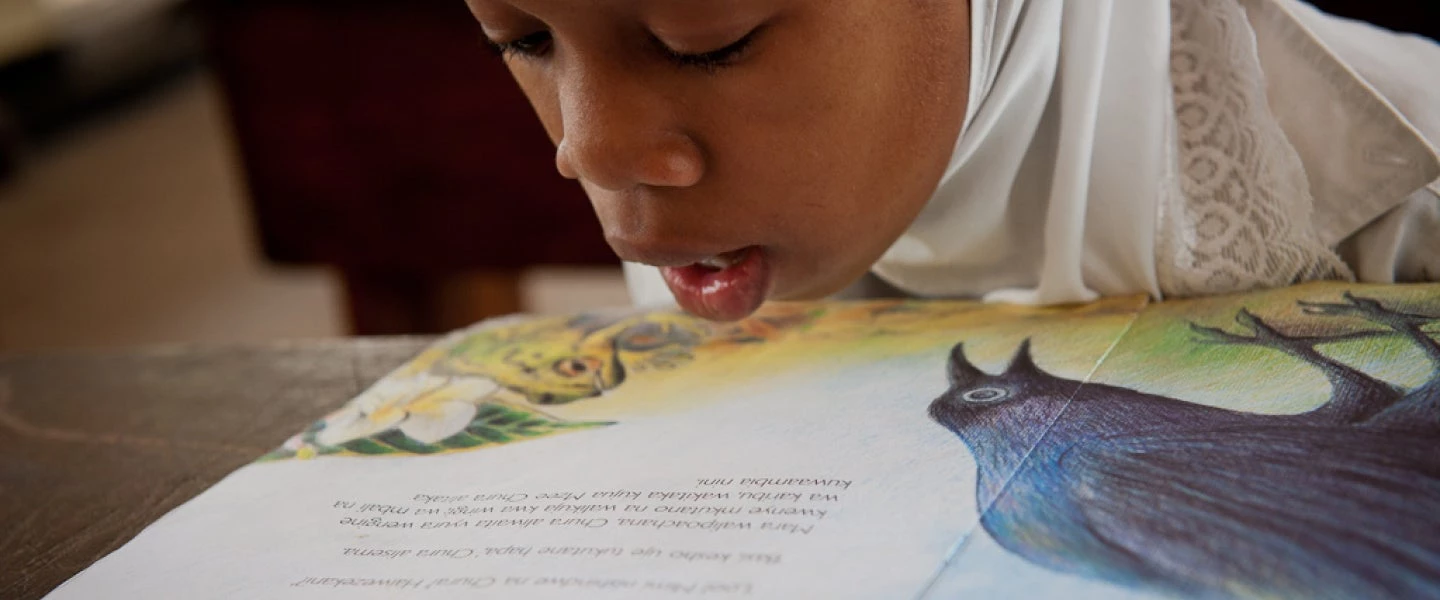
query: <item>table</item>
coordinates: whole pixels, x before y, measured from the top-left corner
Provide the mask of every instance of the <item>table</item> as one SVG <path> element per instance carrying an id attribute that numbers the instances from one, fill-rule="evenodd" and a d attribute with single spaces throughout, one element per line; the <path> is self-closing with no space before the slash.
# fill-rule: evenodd
<path id="1" fill-rule="evenodd" d="M 403 337 L 200 348 L 181 346 L 119 352 L 0 358 L 0 532 L 0 598 L 22 600 L 38 598 L 135 536 L 141 529 L 338 406 L 423 349 L 430 338 Z"/>

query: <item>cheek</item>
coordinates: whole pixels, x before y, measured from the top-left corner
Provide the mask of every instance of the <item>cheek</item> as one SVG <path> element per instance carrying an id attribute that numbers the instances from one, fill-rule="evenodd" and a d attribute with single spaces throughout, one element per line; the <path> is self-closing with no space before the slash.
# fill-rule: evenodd
<path id="1" fill-rule="evenodd" d="M 906 228 L 932 195 L 956 142 L 963 116 L 969 76 L 964 68 L 969 50 L 964 35 L 952 35 L 949 27 L 912 22 L 875 23 L 885 31 L 869 36 L 843 36 L 840 43 L 830 48 L 829 55 L 840 60 L 827 71 L 830 77 L 815 87 L 832 91 L 817 103 L 828 122 L 815 125 L 816 134 L 824 137 L 810 142 L 825 150 L 825 160 L 834 176 L 829 186 L 838 209 L 848 213 L 854 230 L 888 238 L 881 243 L 885 248 Z"/>
<path id="2" fill-rule="evenodd" d="M 556 85 L 546 70 L 534 65 L 526 65 L 519 59 L 511 59 L 509 67 L 513 77 L 533 108 L 552 142 L 558 144 L 563 136 L 563 120 Z"/>
<path id="3" fill-rule="evenodd" d="M 777 226 L 805 229 L 805 244 L 832 250 L 838 246 L 873 254 L 888 246 L 927 201 L 948 159 L 963 113 L 963 100 L 954 100 L 964 89 L 935 82 L 936 72 L 917 72 L 893 49 L 841 43 L 823 47 L 789 61 L 775 61 L 788 67 L 722 98 L 716 109 L 729 106 L 736 120 L 717 124 L 715 139 L 716 172 L 752 193 L 730 195 L 764 200 L 761 210 L 771 213 Z M 752 96 L 746 89 L 765 91 Z"/>
<path id="4" fill-rule="evenodd" d="M 745 130 L 750 161 L 767 163 L 793 181 L 848 190 L 854 195 L 870 195 L 910 187 L 933 187 L 933 182 L 914 183 L 917 174 L 936 171 L 947 162 L 963 117 L 966 88 L 966 36 L 952 25 L 930 24 L 890 17 L 894 22 L 876 21 L 871 13 L 834 15 L 787 36 L 804 42 L 785 43 L 754 81 L 737 85 L 733 97 L 725 98 L 723 106 L 732 106 L 737 120 L 726 125 L 733 131 Z"/>
<path id="5" fill-rule="evenodd" d="M 771 109 L 791 113 L 759 143 L 766 151 L 752 153 L 753 168 L 766 172 L 769 180 L 759 179 L 781 195 L 773 198 L 783 209 L 787 235 L 797 247 L 798 269 L 814 275 L 811 289 L 801 295 L 832 292 L 867 271 L 908 227 L 929 200 L 950 157 L 962 121 L 968 81 L 968 42 L 963 32 L 954 36 L 953 27 L 913 23 L 875 23 L 871 21 L 833 35 L 814 35 L 810 62 L 773 83 Z M 883 32 L 869 31 L 870 26 L 883 27 Z"/>

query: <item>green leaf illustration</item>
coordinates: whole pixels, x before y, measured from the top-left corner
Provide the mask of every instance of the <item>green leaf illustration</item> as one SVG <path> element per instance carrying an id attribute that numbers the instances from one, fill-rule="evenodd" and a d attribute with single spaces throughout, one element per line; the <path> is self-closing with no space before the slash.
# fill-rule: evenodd
<path id="1" fill-rule="evenodd" d="M 478 407 L 475 417 L 465 429 L 437 443 L 427 444 L 412 439 L 398 429 L 392 429 L 367 438 L 351 440 L 336 446 L 321 445 L 316 440 L 316 434 L 324 429 L 318 423 L 309 427 L 301 438 L 308 446 L 303 456 L 343 455 L 380 456 L 426 455 L 469 450 L 486 446 L 493 446 L 539 438 L 566 432 L 612 425 L 614 422 L 567 422 L 538 411 L 497 403 L 487 403 Z M 294 459 L 302 455 L 291 449 L 281 448 L 263 456 L 256 462 L 264 462 Z"/>

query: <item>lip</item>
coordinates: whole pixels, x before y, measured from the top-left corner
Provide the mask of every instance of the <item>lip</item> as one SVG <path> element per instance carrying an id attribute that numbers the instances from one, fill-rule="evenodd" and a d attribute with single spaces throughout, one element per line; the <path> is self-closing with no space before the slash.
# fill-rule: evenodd
<path id="1" fill-rule="evenodd" d="M 621 239 L 610 237 L 607 241 L 618 257 L 625 261 L 663 268 L 668 267 L 683 267 L 701 262 L 714 257 L 746 249 L 745 247 L 729 246 L 701 246 L 690 244 L 669 244 L 652 242 L 634 243 Z"/>
<path id="2" fill-rule="evenodd" d="M 662 266 L 661 273 L 677 302 L 689 313 L 714 321 L 733 321 L 745 318 L 756 311 L 768 297 L 773 281 L 771 261 L 764 248 L 751 246 L 732 252 L 734 263 L 722 269 L 717 269 L 695 264 L 699 260 L 682 265 Z M 716 255 L 709 255 L 698 259 L 703 260 Z"/>

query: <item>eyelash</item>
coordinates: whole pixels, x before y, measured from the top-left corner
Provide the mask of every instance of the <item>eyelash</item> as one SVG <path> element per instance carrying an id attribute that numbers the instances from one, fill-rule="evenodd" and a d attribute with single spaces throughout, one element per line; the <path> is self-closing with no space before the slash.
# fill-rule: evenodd
<path id="1" fill-rule="evenodd" d="M 547 31 L 538 31 L 507 42 L 498 42 L 486 39 L 487 45 L 500 56 L 505 57 L 515 55 L 527 58 L 539 58 L 548 53 L 551 42 L 551 34 Z"/>
<path id="2" fill-rule="evenodd" d="M 735 42 L 721 48 L 706 52 L 689 54 L 677 52 L 667 46 L 657 38 L 651 37 L 652 42 L 667 59 L 679 66 L 699 69 L 710 72 L 734 65 L 745 53 L 754 41 L 761 28 L 756 28 Z"/>
<path id="3" fill-rule="evenodd" d="M 689 54 L 677 52 L 652 35 L 651 42 L 666 59 L 679 66 L 712 72 L 735 64 L 750 47 L 762 28 L 756 28 L 737 41 L 722 48 L 706 52 Z M 496 42 L 488 39 L 484 40 L 490 48 L 502 57 L 517 56 L 529 59 L 542 58 L 549 53 L 553 41 L 549 31 L 538 31 L 507 42 Z"/>

